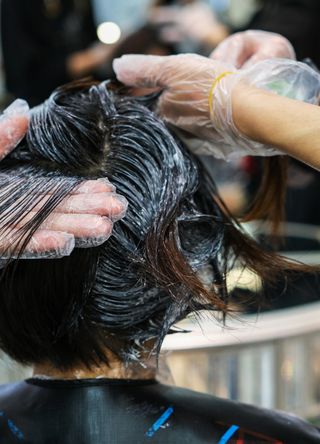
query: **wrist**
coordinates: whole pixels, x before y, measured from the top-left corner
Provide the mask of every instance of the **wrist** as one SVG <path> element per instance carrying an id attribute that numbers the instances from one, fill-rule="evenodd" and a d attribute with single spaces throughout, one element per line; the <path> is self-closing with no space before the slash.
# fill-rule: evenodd
<path id="1" fill-rule="evenodd" d="M 273 95 L 274 94 L 261 89 L 260 89 L 246 83 L 244 79 L 235 84 L 231 92 L 232 110 L 232 114 L 234 125 L 241 134 L 246 137 L 257 141 L 264 142 L 264 136 L 261 130 L 261 125 L 259 124 L 262 105 L 265 99 Z"/>
<path id="2" fill-rule="evenodd" d="M 231 92 L 232 114 L 234 124 L 239 132 L 243 135 L 249 137 L 250 130 L 250 126 L 248 126 L 247 116 L 246 101 L 249 95 L 252 91 L 250 85 L 247 85 L 244 81 L 240 81 L 236 83 Z"/>

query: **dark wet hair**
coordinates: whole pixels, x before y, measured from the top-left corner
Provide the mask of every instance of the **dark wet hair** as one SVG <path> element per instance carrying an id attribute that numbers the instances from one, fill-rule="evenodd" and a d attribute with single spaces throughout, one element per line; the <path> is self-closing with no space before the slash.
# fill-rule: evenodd
<path id="1" fill-rule="evenodd" d="M 121 96 L 106 83 L 96 85 L 77 83 L 57 89 L 45 104 L 34 111 L 26 139 L 0 166 L 0 226 L 9 226 L 27 211 L 31 211 L 42 194 L 49 192 L 53 195 L 19 234 L 21 252 L 33 233 L 63 199 L 84 178 L 108 177 L 129 203 L 128 213 L 123 220 L 115 224 L 113 236 L 100 247 L 74 250 L 69 258 L 44 260 L 13 260 L 5 269 L 0 280 L 0 347 L 16 360 L 26 364 L 48 362 L 63 370 L 84 362 L 88 366 L 106 361 L 106 348 L 125 360 L 139 360 L 147 342 L 153 341 L 155 353 L 159 350 L 164 336 L 172 330 L 175 323 L 190 313 L 205 309 L 224 315 L 228 312 L 228 292 L 226 286 L 226 274 L 231 263 L 237 259 L 265 279 L 269 279 L 290 265 L 271 253 L 261 250 L 254 241 L 247 237 L 229 216 L 220 201 L 214 184 L 198 161 L 151 110 L 155 97 L 134 99 Z M 17 212 L 11 210 L 18 199 Z"/>

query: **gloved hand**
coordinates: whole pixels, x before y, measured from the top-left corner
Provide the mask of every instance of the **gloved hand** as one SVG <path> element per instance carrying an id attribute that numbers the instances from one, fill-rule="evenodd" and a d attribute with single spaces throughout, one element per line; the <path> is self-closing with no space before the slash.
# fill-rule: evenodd
<path id="1" fill-rule="evenodd" d="M 232 113 L 232 96 L 236 86 L 243 84 L 248 84 L 273 91 L 283 95 L 313 103 L 317 103 L 320 87 L 318 74 L 306 65 L 288 60 L 283 61 L 278 59 L 263 61 L 246 70 L 238 71 L 231 65 L 192 54 L 164 57 L 158 56 L 126 55 L 114 61 L 114 69 L 119 80 L 127 85 L 141 87 L 158 87 L 164 89 L 158 104 L 158 112 L 169 123 L 193 135 L 193 139 L 186 140 L 190 149 L 199 154 L 211 154 L 221 158 L 239 157 L 243 155 L 273 155 L 278 153 L 271 148 L 248 139 L 239 132 L 234 123 Z"/>
<path id="2" fill-rule="evenodd" d="M 114 186 L 106 179 L 84 181 L 72 194 L 61 203 L 39 229 L 34 233 L 21 258 L 60 257 L 70 254 L 75 246 L 83 247 L 102 244 L 111 235 L 113 222 L 123 217 L 126 211 L 127 205 L 125 198 L 116 194 Z M 27 131 L 29 120 L 29 108 L 25 101 L 17 100 L 8 108 L 4 112 L 0 119 L 0 159 L 2 159 L 13 150 L 22 139 Z M 20 219 L 14 227 L 0 226 L 0 232 L 6 234 L 0 236 L 0 260 L 10 257 L 12 249 L 16 246 L 11 240 L 15 235 L 16 231 L 24 226 L 41 206 L 49 199 L 49 195 L 39 200 L 39 196 L 35 196 L 39 203 L 34 207 L 33 212 Z M 16 179 L 7 180 L 0 187 L 0 204 L 14 192 L 17 185 Z M 9 206 L 6 211 L 10 214 L 12 207 Z"/>
<path id="3" fill-rule="evenodd" d="M 224 25 L 220 23 L 211 7 L 203 3 L 196 3 L 178 7 L 169 6 L 165 7 L 157 7 L 153 8 L 149 18 L 149 22 L 154 25 L 161 25 L 160 31 L 160 35 L 163 41 L 167 43 L 179 43 L 186 40 L 191 40 L 199 44 L 205 44 L 215 46 L 227 36 L 228 32 Z"/>
<path id="4" fill-rule="evenodd" d="M 210 137 L 214 131 L 214 125 L 211 119 L 209 101 L 210 90 L 215 79 L 221 74 L 227 71 L 234 71 L 234 67 L 194 54 L 184 54 L 175 56 L 158 56 L 126 55 L 114 60 L 113 67 L 119 80 L 127 85 L 136 87 L 165 88 L 159 100 L 158 111 L 166 121 L 201 138 Z"/>
<path id="5" fill-rule="evenodd" d="M 29 109 L 28 105 L 24 100 L 18 99 L 11 104 L 3 113 L 3 114 L 0 118 L 0 161 L 13 150 L 23 138 L 27 130 L 29 122 Z"/>
<path id="6" fill-rule="evenodd" d="M 286 58 L 294 60 L 296 59 L 294 48 L 288 40 L 279 34 L 256 30 L 243 31 L 232 35 L 227 38 L 217 46 L 210 56 L 214 60 L 233 64 L 237 68 L 247 68 L 260 61 L 273 58 Z"/>

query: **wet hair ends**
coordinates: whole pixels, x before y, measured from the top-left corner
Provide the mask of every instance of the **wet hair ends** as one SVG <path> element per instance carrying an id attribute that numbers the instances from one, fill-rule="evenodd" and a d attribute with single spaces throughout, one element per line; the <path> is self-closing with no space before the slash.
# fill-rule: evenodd
<path id="1" fill-rule="evenodd" d="M 268 221 L 271 225 L 271 229 L 274 236 L 278 234 L 280 224 L 285 220 L 284 210 L 284 206 L 286 194 L 287 172 L 288 162 L 286 158 L 282 156 L 274 156 L 276 157 L 265 158 L 263 161 L 263 172 L 260 184 L 253 202 L 248 212 L 243 219 L 244 221 L 259 220 Z"/>
<path id="2" fill-rule="evenodd" d="M 115 224 L 113 236 L 100 247 L 74 250 L 70 257 L 47 260 L 15 260 L 6 267 L 0 282 L 0 347 L 18 362 L 29 364 L 48 362 L 60 369 L 72 368 L 81 363 L 89 367 L 107 361 L 106 348 L 126 362 L 139 361 L 146 351 L 145 344 L 154 343 L 154 354 L 158 353 L 165 335 L 174 331 L 174 324 L 193 312 L 209 308 L 219 318 L 230 311 L 226 281 L 227 271 L 237 259 L 269 282 L 285 270 L 305 269 L 264 250 L 242 232 L 240 227 L 227 213 L 218 195 L 214 184 L 198 161 L 151 111 L 155 97 L 134 98 L 120 96 L 108 83 L 95 84 L 77 82 L 57 89 L 47 101 L 33 113 L 27 138 L 0 166 L 0 178 L 20 174 L 26 185 L 17 189 L 15 197 L 24 210 L 34 208 L 34 198 L 26 197 L 25 191 L 32 187 L 31 196 L 38 196 L 51 192 L 52 197 L 38 212 L 21 235 L 29 236 L 52 211 L 73 187 L 85 178 L 107 177 L 129 201 L 127 216 Z M 17 216 L 10 203 L 10 221 Z M 0 206 L 7 197 L 0 194 Z M 0 210 L 0 228 L 4 217 Z"/>

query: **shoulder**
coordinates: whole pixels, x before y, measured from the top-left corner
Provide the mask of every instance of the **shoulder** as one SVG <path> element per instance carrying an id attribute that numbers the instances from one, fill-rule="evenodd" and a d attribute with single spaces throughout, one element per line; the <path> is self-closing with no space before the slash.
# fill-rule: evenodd
<path id="1" fill-rule="evenodd" d="M 5 406 L 10 405 L 12 404 L 15 399 L 22 399 L 21 397 L 27 388 L 27 384 L 23 381 L 22 382 L 12 383 L 10 384 L 0 385 L 0 410 L 2 410 Z"/>
<path id="2" fill-rule="evenodd" d="M 0 385 L 0 399 L 8 394 L 9 394 L 20 388 L 20 387 L 24 385 L 24 383 L 22 382 L 18 382 L 16 383 L 12 383 L 4 384 Z"/>
<path id="3" fill-rule="evenodd" d="M 267 409 L 226 399 L 218 398 L 214 396 L 181 388 L 167 386 L 160 384 L 162 395 L 171 400 L 172 404 L 185 413 L 189 412 L 191 417 L 199 417 L 202 421 L 209 422 L 213 422 L 226 425 L 234 425 L 245 431 L 272 437 L 276 438 L 285 442 L 305 442 L 307 443 L 320 442 L 320 430 L 311 424 L 296 416 L 282 411 Z"/>

